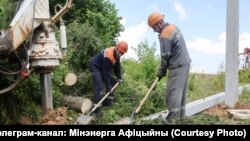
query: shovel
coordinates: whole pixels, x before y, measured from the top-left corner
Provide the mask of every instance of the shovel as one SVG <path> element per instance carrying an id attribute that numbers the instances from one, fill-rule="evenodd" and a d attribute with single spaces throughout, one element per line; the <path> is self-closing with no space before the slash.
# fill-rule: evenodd
<path id="1" fill-rule="evenodd" d="M 128 117 L 123 118 L 116 122 L 114 123 L 117 124 L 128 124 L 132 123 L 135 117 L 142 107 L 145 102 L 149 96 L 149 94 L 150 94 L 157 83 L 158 81 L 158 77 L 157 77 L 151 86 L 147 93 L 141 101 L 139 105 L 136 109 L 137 110 L 132 111 L 134 112 L 132 113 L 130 118 Z"/>
<path id="2" fill-rule="evenodd" d="M 76 120 L 75 124 L 78 124 L 85 125 L 89 123 L 90 123 L 93 118 L 94 117 L 90 116 L 92 113 L 93 112 L 97 109 L 104 100 L 110 95 L 113 90 L 114 92 L 114 89 L 118 86 L 120 82 L 117 82 L 109 92 L 95 105 L 87 115 L 81 114 L 79 118 Z"/>

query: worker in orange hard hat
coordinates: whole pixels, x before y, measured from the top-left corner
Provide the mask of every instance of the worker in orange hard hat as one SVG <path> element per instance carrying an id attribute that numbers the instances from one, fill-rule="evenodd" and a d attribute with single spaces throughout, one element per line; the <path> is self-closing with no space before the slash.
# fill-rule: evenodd
<path id="1" fill-rule="evenodd" d="M 158 71 L 157 76 L 160 80 L 167 75 L 168 77 L 167 82 L 167 88 L 165 93 L 166 97 L 166 102 L 169 113 L 166 120 L 169 121 L 175 118 L 184 118 L 185 114 L 186 95 L 188 78 L 190 65 L 191 61 L 186 45 L 184 38 L 180 30 L 176 25 L 164 22 L 164 15 L 158 12 L 154 12 L 149 15 L 148 20 L 148 24 L 155 32 L 159 33 L 160 50 L 161 58 L 161 63 Z M 168 69 L 168 74 L 166 73 Z"/>
<path id="2" fill-rule="evenodd" d="M 113 86 L 118 82 L 122 82 L 121 66 L 120 61 L 120 57 L 124 55 L 128 50 L 128 43 L 124 41 L 121 41 L 117 43 L 115 47 L 110 47 L 103 50 L 91 59 L 90 65 L 90 69 L 89 67 L 91 73 L 94 86 L 94 93 L 93 102 L 94 106 L 100 101 L 102 92 L 106 87 L 106 92 L 110 92 Z M 110 95 L 103 101 L 102 105 L 105 106 L 109 106 L 111 105 L 114 98 L 114 91 L 112 91 Z M 95 113 L 99 116 L 103 115 L 102 114 L 101 110 L 101 106 L 96 109 Z M 112 70 L 116 76 L 116 79 L 111 76 L 111 74 Z"/>

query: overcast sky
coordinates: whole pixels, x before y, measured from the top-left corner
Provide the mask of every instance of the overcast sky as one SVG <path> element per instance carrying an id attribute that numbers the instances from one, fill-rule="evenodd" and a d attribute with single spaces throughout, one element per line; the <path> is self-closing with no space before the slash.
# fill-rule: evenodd
<path id="1" fill-rule="evenodd" d="M 226 10 L 227 0 L 109 0 L 115 4 L 119 14 L 124 19 L 120 22 L 125 26 L 125 31 L 121 33 L 119 40 L 126 40 L 129 44 L 129 46 L 137 47 L 137 44 L 147 39 L 151 45 L 155 41 L 157 44 L 157 53 L 159 54 L 158 34 L 154 32 L 147 24 L 147 18 L 151 12 L 156 11 L 163 13 L 165 16 L 164 21 L 177 25 L 183 33 L 192 61 L 192 71 L 195 71 L 209 73 L 217 73 L 221 64 L 225 66 L 225 61 L 226 15 Z M 239 51 L 242 52 L 245 47 L 250 47 L 250 19 L 248 15 L 250 12 L 250 0 L 240 0 L 240 32 Z M 136 58 L 136 56 L 133 50 L 129 48 L 129 52 L 125 56 L 125 58 L 131 57 Z M 243 62 L 243 56 L 238 60 Z"/>

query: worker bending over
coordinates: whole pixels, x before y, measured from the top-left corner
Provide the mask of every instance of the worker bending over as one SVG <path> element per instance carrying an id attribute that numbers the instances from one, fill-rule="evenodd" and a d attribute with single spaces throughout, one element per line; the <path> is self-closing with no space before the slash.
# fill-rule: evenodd
<path id="1" fill-rule="evenodd" d="M 127 51 L 128 50 L 128 46 L 127 42 L 123 41 L 117 43 L 115 47 L 110 47 L 103 50 L 91 59 L 89 70 L 90 68 L 90 70 L 94 86 L 94 93 L 93 102 L 94 106 L 100 101 L 102 92 L 106 87 L 106 92 L 110 92 L 110 91 L 115 84 L 122 81 L 121 66 L 120 61 L 120 57 L 124 55 Z M 114 98 L 114 91 L 112 91 L 110 95 L 103 101 L 102 105 L 105 106 L 109 106 L 111 105 Z M 95 113 L 99 116 L 103 115 L 102 114 L 101 109 L 100 110 L 101 105 L 96 109 Z M 112 77 L 112 71 L 113 71 L 116 77 L 116 79 Z"/>

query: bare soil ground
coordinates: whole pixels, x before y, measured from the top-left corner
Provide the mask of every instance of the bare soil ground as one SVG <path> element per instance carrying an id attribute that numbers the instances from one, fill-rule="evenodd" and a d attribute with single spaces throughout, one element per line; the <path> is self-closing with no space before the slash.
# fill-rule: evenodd
<path id="1" fill-rule="evenodd" d="M 203 112 L 209 115 L 214 116 L 227 117 L 228 115 L 227 110 L 230 109 L 250 109 L 250 102 L 249 104 L 239 103 L 239 102 L 235 104 L 234 108 L 230 108 L 224 104 L 219 104 L 210 108 Z"/>
<path id="2" fill-rule="evenodd" d="M 65 107 L 62 107 L 58 108 L 54 110 L 49 111 L 48 113 L 44 115 L 39 124 L 44 125 L 63 125 L 67 124 L 67 108 Z"/>
<path id="3" fill-rule="evenodd" d="M 52 110 L 49 111 L 45 114 L 44 115 L 39 121 L 38 123 L 34 123 L 27 117 L 20 117 L 19 121 L 18 119 L 18 124 L 25 125 L 66 125 L 67 123 L 67 108 L 65 107 L 62 107 Z"/>

